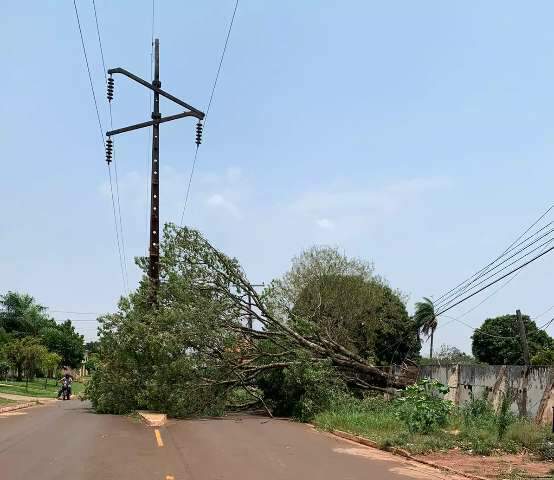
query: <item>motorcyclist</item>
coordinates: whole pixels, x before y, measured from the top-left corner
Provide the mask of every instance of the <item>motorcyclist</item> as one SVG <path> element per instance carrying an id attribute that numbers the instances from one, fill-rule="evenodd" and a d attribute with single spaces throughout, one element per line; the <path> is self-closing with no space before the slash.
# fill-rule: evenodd
<path id="1" fill-rule="evenodd" d="M 61 396 L 65 401 L 66 398 L 69 399 L 71 398 L 72 389 L 71 387 L 73 379 L 69 372 L 66 372 L 59 382 L 61 383 L 61 387 L 59 391 L 58 392 L 58 398 L 59 400 Z M 64 394 L 65 391 L 65 396 Z"/>

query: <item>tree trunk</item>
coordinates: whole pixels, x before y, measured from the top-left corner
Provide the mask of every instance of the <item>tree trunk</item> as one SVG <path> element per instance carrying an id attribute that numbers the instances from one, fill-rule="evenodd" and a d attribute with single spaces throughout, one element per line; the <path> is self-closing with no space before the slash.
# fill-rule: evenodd
<path id="1" fill-rule="evenodd" d="M 431 330 L 430 341 L 430 359 L 434 358 L 433 357 L 433 349 L 434 333 L 434 329 Z"/>

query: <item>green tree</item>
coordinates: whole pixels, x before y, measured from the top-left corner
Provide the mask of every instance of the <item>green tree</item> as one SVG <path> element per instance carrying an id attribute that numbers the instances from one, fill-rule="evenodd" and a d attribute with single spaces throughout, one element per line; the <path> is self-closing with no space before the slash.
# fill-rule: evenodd
<path id="1" fill-rule="evenodd" d="M 67 320 L 61 324 L 56 324 L 43 329 L 40 334 L 43 344 L 47 347 L 49 351 L 57 353 L 62 357 L 62 362 L 64 366 L 69 366 L 73 368 L 79 367 L 84 357 L 85 348 L 84 343 L 84 337 L 76 332 L 70 320 Z"/>
<path id="2" fill-rule="evenodd" d="M 438 324 L 434 303 L 428 298 L 424 297 L 422 302 L 417 302 L 415 305 L 415 309 L 414 320 L 421 332 L 425 336 L 430 337 L 430 354 L 429 358 L 433 358 L 433 347 L 434 333 Z"/>
<path id="3" fill-rule="evenodd" d="M 478 361 L 493 365 L 512 364 L 523 365 L 523 353 L 520 338 L 520 332 L 516 314 L 511 314 L 488 319 L 478 328 L 474 332 L 472 336 L 472 353 Z M 523 319 L 527 334 L 530 357 L 534 356 L 540 351 L 554 347 L 553 340 L 545 331 L 538 328 L 535 322 L 531 320 L 529 316 L 523 314 Z"/>
<path id="4" fill-rule="evenodd" d="M 23 372 L 25 357 L 25 344 L 23 339 L 15 339 L 7 344 L 4 349 L 7 361 L 12 369 L 16 370 L 16 375 L 17 381 L 22 381 L 23 377 Z"/>
<path id="5" fill-rule="evenodd" d="M 29 335 L 33 336 L 37 336 L 42 329 L 49 325 L 54 324 L 54 321 L 47 316 L 45 307 L 36 303 L 35 299 L 29 295 L 11 291 L 0 297 L 0 328 L 3 328 L 6 333 L 10 333 L 17 337 L 21 337 Z"/>
<path id="6" fill-rule="evenodd" d="M 100 344 L 98 341 L 90 341 L 85 344 L 85 351 L 89 353 L 89 354 L 93 353 L 97 353 L 99 352 Z"/>
<path id="7" fill-rule="evenodd" d="M 290 305 L 287 321 L 304 333 L 325 337 L 346 347 L 365 359 L 370 359 L 378 364 L 388 364 L 419 355 L 420 345 L 416 324 L 408 316 L 403 295 L 394 290 L 381 278 L 374 274 L 373 265 L 362 260 L 349 258 L 332 247 L 314 247 L 294 258 L 290 271 L 272 285 L 273 304 Z"/>
<path id="8" fill-rule="evenodd" d="M 554 366 L 554 348 L 550 347 L 539 351 L 531 358 L 531 364 L 539 366 Z"/>
<path id="9" fill-rule="evenodd" d="M 43 371 L 45 379 L 45 388 L 47 384 L 48 378 L 55 378 L 56 371 L 60 366 L 62 361 L 62 357 L 57 353 L 51 352 L 46 351 L 43 356 L 41 360 L 41 364 Z"/>
<path id="10" fill-rule="evenodd" d="M 23 360 L 23 364 L 26 380 L 26 388 L 28 388 L 28 384 L 31 379 L 34 378 L 36 372 L 41 367 L 41 363 L 48 352 L 46 348 L 42 345 L 40 343 L 39 339 L 32 337 L 26 337 L 22 340 Z"/>

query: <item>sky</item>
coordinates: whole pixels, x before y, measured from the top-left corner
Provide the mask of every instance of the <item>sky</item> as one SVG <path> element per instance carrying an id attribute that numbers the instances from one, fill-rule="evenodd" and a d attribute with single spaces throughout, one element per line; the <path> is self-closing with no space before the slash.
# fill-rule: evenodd
<path id="1" fill-rule="evenodd" d="M 545 1 L 526 3 L 511 1 L 465 2 L 241 0 L 205 130 L 184 221 L 203 232 L 212 243 L 241 262 L 252 282 L 268 282 L 288 270 L 292 258 L 313 245 L 335 245 L 342 253 L 374 262 L 375 271 L 408 296 L 408 312 L 422 296 L 439 296 L 497 256 L 553 202 L 554 110 L 554 3 Z M 0 292 L 12 290 L 30 293 L 58 319 L 72 318 L 88 340 L 96 336 L 95 313 L 112 312 L 124 291 L 116 241 L 107 170 L 72 1 L 6 2 L 0 21 L 4 86 L 0 110 L 0 141 L 2 148 L 2 222 L 0 226 Z M 178 1 L 156 0 L 154 32 L 160 39 L 161 87 L 201 110 L 207 106 L 235 0 Z M 145 129 L 116 137 L 116 159 L 129 286 L 136 286 L 141 274 L 132 259 L 146 253 L 150 133 Z M 472 328 L 487 318 L 520 310 L 535 317 L 554 304 L 551 285 L 554 255 L 530 265 L 502 290 L 462 318 L 469 326 L 443 319 L 434 340 L 470 351 Z M 142 0 L 96 1 L 106 67 L 122 67 L 149 79 L 152 26 L 152 2 Z M 161 125 L 160 142 L 161 221 L 179 222 L 195 150 L 193 118 Z M 112 109 L 114 128 L 149 120 L 151 109 L 149 91 L 125 78 L 117 75 Z M 104 129 L 110 128 L 103 71 L 91 0 L 76 0 Z M 448 312 L 455 318 L 480 303 L 489 291 Z M 178 106 L 162 100 L 161 114 L 179 113 Z"/>

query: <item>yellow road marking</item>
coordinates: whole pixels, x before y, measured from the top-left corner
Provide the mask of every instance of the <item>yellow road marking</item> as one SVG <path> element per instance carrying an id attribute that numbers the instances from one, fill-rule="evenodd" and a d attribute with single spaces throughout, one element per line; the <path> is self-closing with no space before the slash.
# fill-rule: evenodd
<path id="1" fill-rule="evenodd" d="M 164 446 L 160 431 L 158 430 L 160 429 L 155 429 L 155 434 L 158 447 L 162 447 Z"/>

